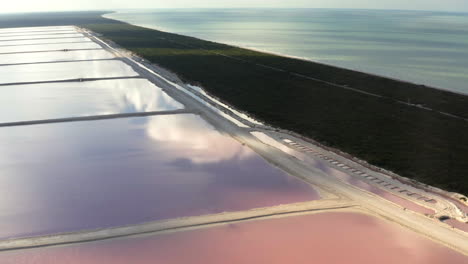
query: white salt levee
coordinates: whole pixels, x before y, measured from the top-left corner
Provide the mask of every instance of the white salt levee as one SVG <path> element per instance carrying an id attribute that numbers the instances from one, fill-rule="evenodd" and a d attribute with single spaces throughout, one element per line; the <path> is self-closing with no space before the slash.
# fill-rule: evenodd
<path id="1" fill-rule="evenodd" d="M 22 32 L 26 32 L 43 31 L 55 31 L 72 30 L 76 30 L 76 27 L 72 26 L 47 26 L 45 27 L 25 27 L 5 28 L 0 28 L 0 33 Z"/>
<path id="2" fill-rule="evenodd" d="M 188 95 L 194 99 L 208 107 L 212 110 L 216 112 L 231 122 L 240 127 L 242 127 L 247 128 L 248 126 L 227 114 L 215 107 L 210 104 L 196 95 L 186 89 L 182 87 L 178 84 L 171 81 L 165 78 L 159 74 L 148 68 L 142 64 L 132 59 L 129 60 L 131 60 L 140 67 L 144 69 L 150 73 L 157 76 L 163 80 L 177 89 Z M 106 43 L 100 40 L 98 40 L 109 48 L 115 51 L 115 49 L 111 47 Z"/>
<path id="3" fill-rule="evenodd" d="M 231 122 L 240 127 L 247 128 L 248 126 L 220 110 L 196 95 L 189 91 L 181 87 L 177 84 L 173 83 L 170 83 L 175 87 L 180 90 L 184 92 L 190 96 L 194 99 L 208 107 L 212 110 L 216 112 Z"/>
<path id="4" fill-rule="evenodd" d="M 17 85 L 2 87 L 2 95 L 0 98 L 0 123 L 63 118 L 126 113 L 161 111 L 168 111 L 172 110 L 183 109 L 183 105 L 173 99 L 152 83 L 145 79 L 123 79 L 121 80 L 106 80 L 85 82 L 65 83 L 55 83 L 24 85 Z"/>
<path id="5" fill-rule="evenodd" d="M 35 35 L 27 35 L 27 34 L 19 36 L 1 36 L 0 34 L 0 43 L 2 44 L 5 42 L 16 40 L 33 39 L 57 39 L 62 38 L 79 37 L 83 37 L 84 35 L 80 33 L 69 33 L 67 34 L 63 34 L 59 35 L 55 34 Z"/>
<path id="6" fill-rule="evenodd" d="M 0 54 L 5 53 L 31 52 L 52 51 L 68 50 L 87 49 L 98 49 L 102 47 L 93 42 L 89 43 L 71 43 L 49 44 L 28 45 L 18 46 L 6 46 L 0 47 Z"/>
<path id="7" fill-rule="evenodd" d="M 127 77 L 139 75 L 128 65 L 120 61 L 114 60 L 108 61 L 95 61 L 73 62 L 38 64 L 17 65 L 0 67 L 0 84 L 6 84 L 30 82 L 35 82 L 52 81 L 85 78 Z M 8 87 L 1 87 L 0 89 L 8 89 Z"/>
<path id="8" fill-rule="evenodd" d="M 254 119 L 243 113 L 238 111 L 223 103 L 211 96 L 200 87 L 192 85 L 187 85 L 191 88 L 197 91 L 205 96 L 212 101 L 221 106 L 228 109 L 236 115 L 241 118 L 254 124 L 260 125 L 264 125 L 262 123 Z"/>
<path id="9" fill-rule="evenodd" d="M 44 39 L 20 40 L 10 41 L 2 43 L 0 43 L 0 47 L 10 46 L 23 45 L 27 45 L 48 44 L 61 44 L 65 43 L 84 42 L 91 42 L 90 38 L 84 37 L 75 37 L 77 38 L 73 38 L 53 39 Z"/>
<path id="10" fill-rule="evenodd" d="M 267 145 L 269 145 L 278 149 L 285 153 L 290 155 L 300 160 L 304 161 L 305 157 L 305 155 L 294 150 L 282 144 L 281 143 L 262 132 L 258 132 L 256 131 L 249 133 L 252 135 L 263 143 Z"/>
<path id="11" fill-rule="evenodd" d="M 111 59 L 116 57 L 113 54 L 103 49 L 99 50 L 77 50 L 65 52 L 61 51 L 55 52 L 24 53 L 12 54 L 0 54 L 0 65 L 11 64 L 31 63 L 48 62 L 70 61 L 81 60 Z"/>

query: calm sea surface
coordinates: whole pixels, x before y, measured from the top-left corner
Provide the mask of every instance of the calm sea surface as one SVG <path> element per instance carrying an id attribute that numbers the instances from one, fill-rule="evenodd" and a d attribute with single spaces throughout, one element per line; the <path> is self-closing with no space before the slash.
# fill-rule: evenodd
<path id="1" fill-rule="evenodd" d="M 343 67 L 400 79 L 468 94 L 468 14 L 433 12 L 320 9 L 168 9 L 164 10 L 134 11 L 123 11 L 105 16 L 141 26 L 167 31 L 214 41 L 294 56 Z"/>

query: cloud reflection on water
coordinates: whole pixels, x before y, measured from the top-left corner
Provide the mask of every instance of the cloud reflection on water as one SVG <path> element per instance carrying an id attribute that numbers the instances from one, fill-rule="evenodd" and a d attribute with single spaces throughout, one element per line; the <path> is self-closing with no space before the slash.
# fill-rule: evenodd
<path id="1" fill-rule="evenodd" d="M 318 199 L 318 195 L 310 186 L 272 166 L 246 147 L 216 131 L 198 116 L 181 114 L 170 116 L 159 116 L 70 123 L 50 124 L 25 127 L 10 127 L 0 129 L 0 191 L 5 198 L 0 201 L 0 238 L 29 236 L 142 223 L 148 221 L 249 209 Z"/>
<path id="2" fill-rule="evenodd" d="M 206 123 L 196 119 L 187 119 L 183 120 L 176 117 L 168 115 L 169 116 L 162 116 L 149 122 L 147 133 L 154 140 L 173 144 L 175 147 L 192 146 L 192 151 L 197 154 L 190 160 L 195 163 L 212 163 L 235 158 L 238 159 L 245 159 L 255 154 L 250 150 L 242 146 L 237 142 L 233 140 L 226 140 L 225 137 L 220 137 L 218 132 Z"/>
<path id="3" fill-rule="evenodd" d="M 26 85 L 17 85 L 4 87 L 3 95 L 0 99 L 3 111 L 0 111 L 0 122 L 8 122 L 49 119 L 110 114 L 129 113 L 155 111 L 161 111 L 183 109 L 183 105 L 179 103 L 170 97 L 159 88 L 144 79 L 124 79 L 120 80 L 111 80 L 76 83 L 57 83 Z"/>

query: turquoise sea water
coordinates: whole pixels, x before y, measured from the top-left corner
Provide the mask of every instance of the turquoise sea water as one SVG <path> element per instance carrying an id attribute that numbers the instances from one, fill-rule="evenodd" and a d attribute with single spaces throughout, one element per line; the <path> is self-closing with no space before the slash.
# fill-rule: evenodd
<path id="1" fill-rule="evenodd" d="M 294 56 L 343 67 L 386 76 L 468 94 L 468 14 L 456 13 L 410 11 L 346 10 L 336 9 L 165 9 L 145 11 L 121 11 L 105 16 L 141 26 L 167 31 L 214 41 Z"/>

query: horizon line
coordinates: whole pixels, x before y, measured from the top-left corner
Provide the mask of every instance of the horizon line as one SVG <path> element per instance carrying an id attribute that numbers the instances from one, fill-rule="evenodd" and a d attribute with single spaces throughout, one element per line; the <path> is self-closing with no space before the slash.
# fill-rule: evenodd
<path id="1" fill-rule="evenodd" d="M 152 10 L 159 10 L 163 9 L 170 10 L 191 10 L 214 9 L 225 9 L 223 10 L 229 9 L 233 10 L 238 9 L 305 9 L 311 9 L 334 10 L 351 10 L 374 11 L 396 11 L 419 12 L 432 12 L 447 13 L 464 14 L 468 14 L 468 10 L 466 11 L 454 11 L 442 10 L 420 9 L 396 9 L 374 8 L 355 8 L 345 7 L 341 8 L 331 7 L 154 7 L 146 8 L 143 7 L 139 8 L 123 8 L 101 9 L 70 9 L 43 11 L 24 11 L 2 12 L 0 10 L 0 15 L 28 14 L 53 13 L 85 12 L 116 12 L 125 10 L 129 11 Z"/>

